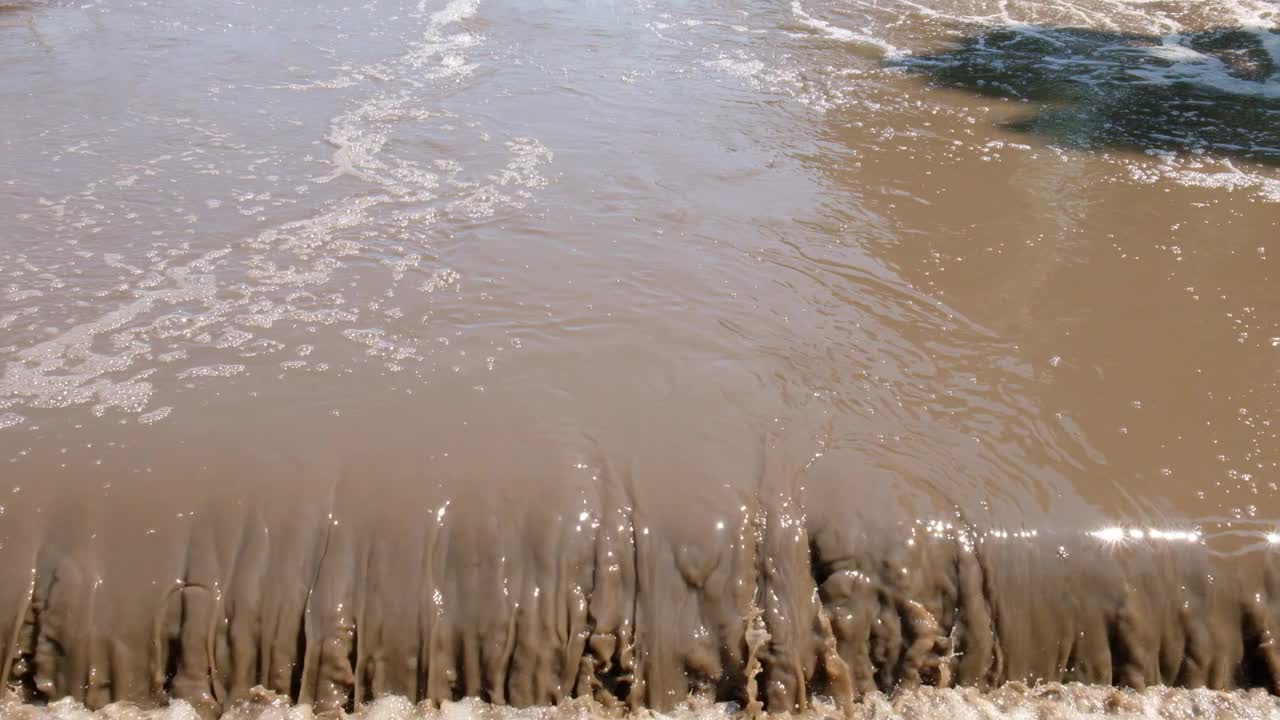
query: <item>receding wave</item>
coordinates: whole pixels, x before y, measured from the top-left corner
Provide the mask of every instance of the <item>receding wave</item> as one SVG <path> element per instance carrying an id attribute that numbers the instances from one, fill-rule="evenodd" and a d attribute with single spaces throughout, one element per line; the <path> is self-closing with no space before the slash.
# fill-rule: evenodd
<path id="1" fill-rule="evenodd" d="M 70 697 L 95 709 L 120 700 L 151 704 L 180 699 L 210 717 L 266 690 L 320 712 L 361 707 L 385 695 L 440 702 L 472 697 L 521 708 L 588 698 L 606 708 L 670 710 L 685 701 L 730 702 L 745 712 L 808 712 L 818 698 L 843 710 L 863 706 L 878 693 L 932 687 L 996 688 L 1010 682 L 1276 690 L 1280 681 L 1280 555 L 1277 535 L 1264 524 L 1228 523 L 1224 527 L 1054 526 L 983 527 L 938 507 L 896 511 L 879 482 L 848 477 L 825 457 L 796 471 L 765 470 L 760 484 L 685 493 L 679 476 L 586 468 L 582 476 L 535 472 L 505 481 L 343 482 L 326 502 L 300 502 L 288 482 L 250 507 L 232 498 L 163 520 L 164 498 L 115 496 L 103 513 L 84 527 L 9 535 L 0 637 L 6 638 L 5 675 L 19 697 L 32 703 Z M 942 703 L 968 695 L 902 695 Z M 1120 706 L 1149 696 L 1118 695 Z"/>

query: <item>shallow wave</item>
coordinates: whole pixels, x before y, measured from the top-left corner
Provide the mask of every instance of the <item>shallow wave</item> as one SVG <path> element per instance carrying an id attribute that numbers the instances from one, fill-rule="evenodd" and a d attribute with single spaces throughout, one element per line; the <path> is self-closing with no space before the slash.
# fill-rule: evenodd
<path id="1" fill-rule="evenodd" d="M 379 477 L 338 483 L 322 456 L 309 488 L 289 480 L 288 461 L 275 470 L 244 460 L 256 472 L 217 469 L 208 479 L 193 470 L 186 487 L 116 488 L 85 511 L 61 499 L 55 512 L 72 523 L 32 512 L 14 518 L 4 550 L 0 637 L 5 638 L 5 677 L 26 701 L 71 697 L 95 708 L 117 701 L 186 700 L 209 717 L 259 694 L 256 685 L 330 712 L 396 694 L 437 701 L 476 697 L 518 708 L 591 698 L 605 706 L 666 710 L 691 697 L 737 703 L 750 713 L 810 709 L 817 697 L 851 711 L 879 693 L 922 686 L 991 688 L 1019 681 L 1274 689 L 1280 686 L 1280 541 L 1269 524 L 1232 521 L 1228 527 L 983 527 L 959 521 L 958 505 L 912 509 L 890 479 L 869 470 L 852 476 L 839 453 L 791 460 L 774 456 L 721 482 L 677 472 L 689 464 L 647 456 L 622 471 L 580 462 L 569 475 L 515 452 L 515 457 L 402 458 L 384 451 Z M 179 500 L 200 484 L 224 498 L 214 505 Z M 237 492 L 238 481 L 260 488 L 251 505 Z M 422 464 L 441 468 L 437 481 L 420 481 Z M 744 447 L 695 450 L 742 458 Z M 479 476 L 469 467 L 498 463 Z"/>

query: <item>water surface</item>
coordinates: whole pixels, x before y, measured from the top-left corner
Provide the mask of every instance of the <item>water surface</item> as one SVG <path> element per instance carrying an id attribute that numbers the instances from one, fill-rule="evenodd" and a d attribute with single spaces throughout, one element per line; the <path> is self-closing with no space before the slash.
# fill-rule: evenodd
<path id="1" fill-rule="evenodd" d="M 921 684 L 989 688 L 1011 681 L 1278 689 L 1280 495 L 1277 486 L 1280 310 L 1272 268 L 1280 234 L 1280 8 L 1266 0 L 896 0 L 708 2 L 456 0 L 184 5 L 160 2 L 19 3 L 0 7 L 0 212 L 0 627 L 7 675 L 23 701 L 186 701 L 205 715 L 229 709 L 257 684 L 292 700 L 350 709 L 381 696 L 539 705 L 585 695 L 607 706 L 670 708 L 689 697 L 800 712 L 818 695 L 839 703 Z"/>

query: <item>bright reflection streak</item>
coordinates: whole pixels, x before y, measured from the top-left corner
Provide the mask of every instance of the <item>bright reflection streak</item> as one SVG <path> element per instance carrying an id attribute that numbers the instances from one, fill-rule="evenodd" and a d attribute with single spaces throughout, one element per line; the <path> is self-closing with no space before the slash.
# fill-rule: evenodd
<path id="1" fill-rule="evenodd" d="M 1124 538 L 1125 534 L 1123 528 L 1115 527 L 1090 532 L 1091 535 L 1106 542 L 1118 542 Z"/>
<path id="2" fill-rule="evenodd" d="M 1181 542 L 1194 543 L 1199 541 L 1201 537 L 1198 531 L 1165 530 L 1157 529 L 1125 528 L 1116 526 L 1104 528 L 1090 532 L 1089 535 L 1108 543 L 1118 543 L 1128 539 L 1144 539 L 1159 540 L 1171 542 Z M 1280 541 L 1279 535 L 1276 541 Z"/>

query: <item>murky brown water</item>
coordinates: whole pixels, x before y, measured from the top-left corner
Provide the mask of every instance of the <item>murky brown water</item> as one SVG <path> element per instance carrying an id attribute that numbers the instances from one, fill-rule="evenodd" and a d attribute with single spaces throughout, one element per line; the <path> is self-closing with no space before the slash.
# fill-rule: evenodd
<path id="1" fill-rule="evenodd" d="M 1268 0 L 897 0 L 694 2 L 443 0 L 248 4 L 102 1 L 0 5 L 0 633 L 4 675 L 22 702 L 188 701 L 165 712 L 230 712 L 258 686 L 318 709 L 369 706 L 376 717 L 406 716 L 418 699 L 541 706 L 578 696 L 607 707 L 668 709 L 688 699 L 780 711 L 865 713 L 994 717 L 1001 712 L 1280 715 L 1271 695 L 1113 695 L 1111 689 L 1052 686 L 1027 700 L 910 689 L 922 684 L 987 689 L 1012 681 L 1280 690 L 1280 487 L 1280 290 L 1280 8 Z"/>

